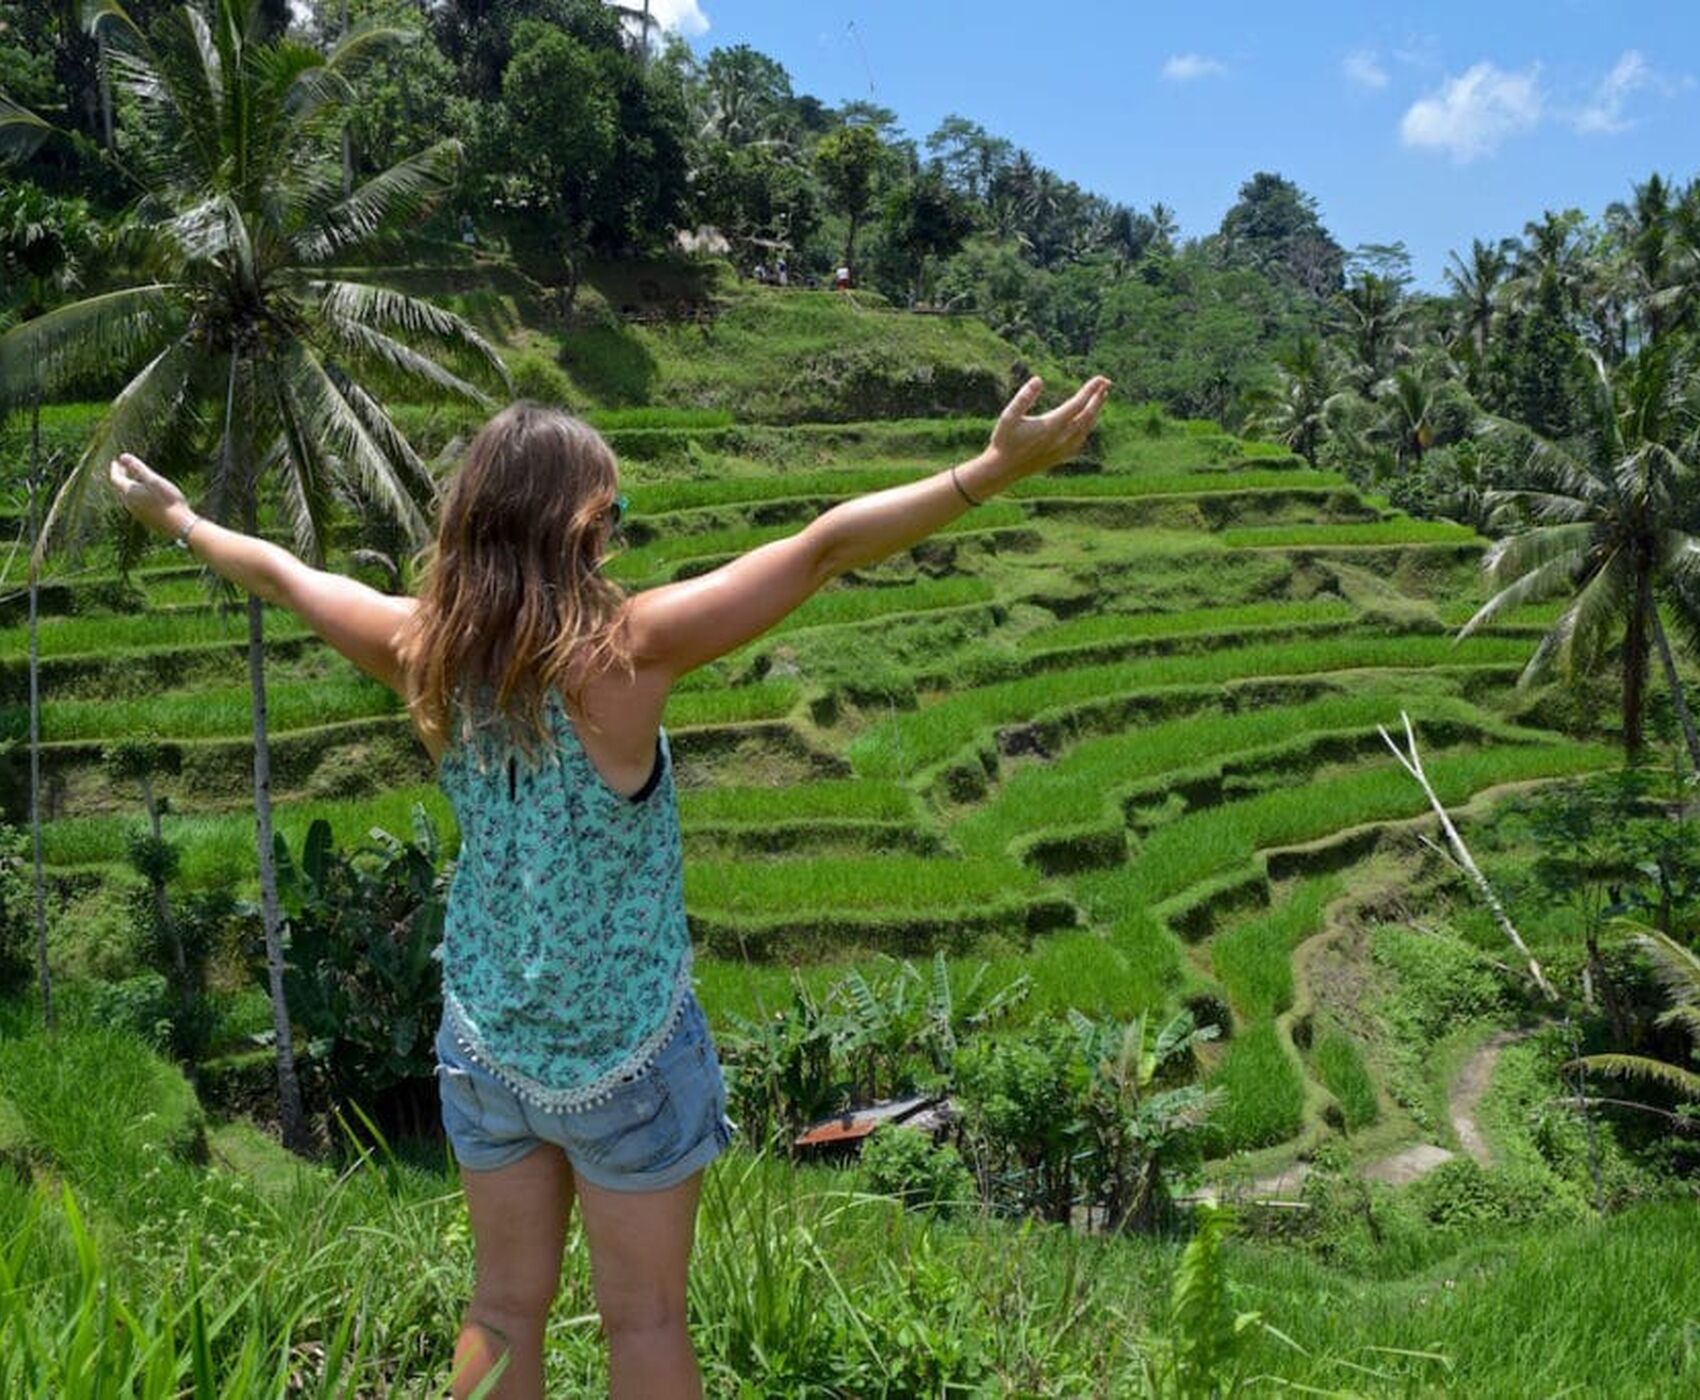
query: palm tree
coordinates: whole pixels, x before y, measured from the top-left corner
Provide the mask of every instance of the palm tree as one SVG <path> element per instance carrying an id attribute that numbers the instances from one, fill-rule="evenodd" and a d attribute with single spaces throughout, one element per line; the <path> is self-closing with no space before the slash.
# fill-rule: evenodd
<path id="1" fill-rule="evenodd" d="M 1450 254 L 1451 263 L 1442 276 L 1460 304 L 1460 327 L 1465 343 L 1471 348 L 1466 361 L 1469 385 L 1474 393 L 1479 387 L 1480 370 L 1486 360 L 1487 348 L 1500 307 L 1502 288 L 1511 265 L 1511 243 L 1507 239 L 1491 245 L 1475 238 L 1468 263 L 1454 253 Z"/>
<path id="2" fill-rule="evenodd" d="M 1700 955 L 1660 930 L 1625 920 L 1637 942 L 1652 958 L 1657 976 L 1665 988 L 1670 1005 L 1653 1022 L 1658 1026 L 1678 1026 L 1686 1031 L 1692 1045 L 1700 1048 Z M 1609 1053 L 1581 1057 L 1572 1064 L 1610 1076 L 1636 1078 L 1663 1085 L 1682 1098 L 1700 1104 L 1700 1073 L 1677 1064 L 1648 1056 L 1626 1053 Z M 1663 1113 L 1644 1104 L 1633 1105 L 1652 1112 Z"/>
<path id="3" fill-rule="evenodd" d="M 416 542 L 424 539 L 434 480 L 378 399 L 377 390 L 412 384 L 488 402 L 466 374 L 505 377 L 495 352 L 462 320 L 429 304 L 324 270 L 376 236 L 418 216 L 449 188 L 460 150 L 448 140 L 400 162 L 343 196 L 337 146 L 342 110 L 352 95 L 350 76 L 380 45 L 405 38 L 404 31 L 374 26 L 353 29 L 328 55 L 291 39 L 257 40 L 252 8 L 241 0 L 183 3 L 142 32 L 115 0 L 99 0 L 90 16 L 138 113 L 136 180 L 145 192 L 138 211 L 151 222 L 153 279 L 88 298 L 19 325 L 0 339 L 0 384 L 21 383 L 26 368 L 49 386 L 76 364 L 141 365 L 101 419 L 81 460 L 56 495 L 36 546 L 35 559 L 85 537 L 95 483 L 121 448 L 165 458 L 207 438 L 208 488 L 199 513 L 257 532 L 262 485 L 275 489 L 301 555 L 321 562 L 338 489 L 395 518 Z M 259 868 L 284 1141 L 294 1149 L 308 1146 L 283 981 L 283 948 L 273 852 L 261 598 L 251 594 L 248 609 Z"/>
<path id="4" fill-rule="evenodd" d="M 1694 534 L 1696 466 L 1700 466 L 1700 433 L 1694 408 L 1697 387 L 1692 365 L 1663 342 L 1645 349 L 1614 371 L 1593 355 L 1584 450 L 1572 451 L 1504 420 L 1491 420 L 1489 430 L 1515 433 L 1525 444 L 1528 487 L 1486 494 L 1497 520 L 1529 520 L 1530 527 L 1495 542 L 1483 564 L 1499 591 L 1464 625 L 1460 639 L 1524 603 L 1571 593 L 1571 601 L 1537 647 L 1519 683 L 1534 682 L 1556 667 L 1569 678 L 1594 668 L 1621 627 L 1622 717 L 1626 752 L 1633 758 L 1641 751 L 1649 650 L 1655 643 L 1695 768 L 1700 772 L 1700 745 L 1658 608 L 1661 594 L 1684 617 L 1700 602 L 1700 535 Z"/>
<path id="5" fill-rule="evenodd" d="M 1404 322 L 1406 311 L 1399 282 L 1372 272 L 1364 272 L 1352 281 L 1335 299 L 1337 319 L 1341 330 L 1351 342 L 1356 356 L 1355 374 L 1364 386 L 1380 381 L 1394 352 L 1399 349 L 1398 334 Z"/>
<path id="6" fill-rule="evenodd" d="M 1334 371 L 1321 338 L 1302 334 L 1289 349 L 1275 355 L 1277 385 L 1258 395 L 1253 425 L 1256 431 L 1284 444 L 1314 466 L 1327 427 L 1330 402 L 1336 397 Z"/>
<path id="7" fill-rule="evenodd" d="M 1648 342 L 1659 339 L 1667 312 L 1658 295 L 1669 285 L 1675 248 L 1672 233 L 1672 189 L 1657 173 L 1634 187 L 1631 202 L 1613 202 L 1606 210 L 1605 223 L 1617 240 L 1625 257 L 1626 282 L 1641 331 Z"/>
<path id="8" fill-rule="evenodd" d="M 1401 471 L 1412 465 L 1420 465 L 1424 454 L 1435 442 L 1436 380 L 1420 366 L 1404 366 L 1374 387 L 1373 396 L 1376 415 L 1365 435 L 1370 444 L 1383 444 L 1391 450 L 1396 468 Z"/>
<path id="9" fill-rule="evenodd" d="M 99 229 L 82 200 L 53 200 L 32 184 L 20 183 L 0 193 L 0 263 L 10 295 L 0 297 L 0 328 L 40 313 L 81 286 L 85 262 L 92 261 Z M 46 1027 L 55 1026 L 50 968 L 48 963 L 45 882 L 40 802 L 39 571 L 31 563 L 27 576 L 30 802 L 37 970 Z M 41 385 L 31 382 L 28 387 L 31 444 L 26 489 L 27 527 L 33 539 L 39 519 L 39 502 L 49 474 L 41 461 L 40 436 Z"/>

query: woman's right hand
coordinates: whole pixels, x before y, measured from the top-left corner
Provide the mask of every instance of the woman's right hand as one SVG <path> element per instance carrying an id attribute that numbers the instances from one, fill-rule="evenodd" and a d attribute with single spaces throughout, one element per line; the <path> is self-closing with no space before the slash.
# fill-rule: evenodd
<path id="1" fill-rule="evenodd" d="M 994 465 L 1001 485 L 1051 469 L 1077 455 L 1085 443 L 1113 386 L 1107 377 L 1096 376 L 1086 382 L 1071 398 L 1049 413 L 1036 417 L 1025 416 L 1042 393 L 1042 381 L 1036 376 L 1027 381 L 1003 410 L 993 432 L 986 456 Z"/>
<path id="2" fill-rule="evenodd" d="M 108 482 L 116 497 L 130 514 L 152 532 L 164 535 L 175 534 L 193 515 L 181 490 L 173 483 L 150 468 L 141 459 L 130 453 L 123 453 L 109 464 Z"/>

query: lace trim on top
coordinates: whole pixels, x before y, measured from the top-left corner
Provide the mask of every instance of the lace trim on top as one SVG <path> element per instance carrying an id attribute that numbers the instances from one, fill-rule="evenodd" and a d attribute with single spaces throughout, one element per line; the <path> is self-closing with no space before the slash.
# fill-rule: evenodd
<path id="1" fill-rule="evenodd" d="M 691 984 L 692 958 L 688 950 L 675 982 L 669 1011 L 655 1031 L 643 1039 L 625 1059 L 587 1084 L 566 1089 L 553 1088 L 498 1062 L 485 1048 L 479 1033 L 452 990 L 444 987 L 444 1003 L 450 1032 L 461 1051 L 519 1097 L 547 1112 L 577 1112 L 608 1102 L 621 1086 L 645 1074 L 678 1025 Z"/>

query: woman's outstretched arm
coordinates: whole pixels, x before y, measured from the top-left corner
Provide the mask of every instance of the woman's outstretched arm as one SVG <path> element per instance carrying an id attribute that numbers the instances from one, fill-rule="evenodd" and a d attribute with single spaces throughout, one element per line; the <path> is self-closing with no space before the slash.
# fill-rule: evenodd
<path id="1" fill-rule="evenodd" d="M 384 594 L 354 579 L 313 568 L 278 545 L 195 516 L 179 488 L 131 454 L 124 454 L 109 466 L 109 484 L 127 510 L 152 531 L 174 539 L 188 522 L 195 521 L 188 540 L 188 550 L 222 577 L 269 602 L 294 612 L 318 635 L 365 672 L 404 695 L 402 671 L 393 639 L 416 605 L 414 599 Z"/>
<path id="2" fill-rule="evenodd" d="M 708 574 L 638 594 L 629 605 L 630 636 L 635 656 L 675 677 L 737 648 L 773 626 L 831 579 L 855 567 L 874 563 L 929 536 L 971 508 L 1020 480 L 1071 459 L 1084 444 L 1109 392 L 1110 381 L 1098 376 L 1048 415 L 1027 417 L 1043 386 L 1032 378 L 1002 412 L 986 450 L 969 461 L 910 484 L 857 497 L 832 508 L 796 534 L 758 548 Z"/>

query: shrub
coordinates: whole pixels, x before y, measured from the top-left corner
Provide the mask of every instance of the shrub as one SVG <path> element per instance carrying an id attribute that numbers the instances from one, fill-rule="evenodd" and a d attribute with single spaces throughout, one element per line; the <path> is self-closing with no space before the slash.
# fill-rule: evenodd
<path id="1" fill-rule="evenodd" d="M 1551 1217 L 1567 1220 L 1582 1218 L 1586 1212 L 1571 1194 L 1556 1189 L 1558 1183 L 1550 1173 L 1525 1165 L 1513 1164 L 1489 1170 L 1467 1156 L 1445 1162 L 1416 1184 L 1415 1194 L 1426 1219 L 1442 1229 L 1464 1230 L 1501 1225 L 1525 1225 Z"/>
<path id="2" fill-rule="evenodd" d="M 906 1207 L 924 1209 L 947 1217 L 978 1201 L 975 1181 L 954 1146 L 935 1144 L 923 1131 L 890 1124 L 882 1126 L 869 1137 L 862 1151 L 862 1164 L 872 1189 L 898 1198 Z"/>
<path id="3" fill-rule="evenodd" d="M 33 930 L 31 892 L 27 851 L 28 842 L 23 830 L 0 823 L 0 995 L 10 994 L 22 988 L 31 978 L 33 967 Z"/>
<path id="4" fill-rule="evenodd" d="M 166 978 L 158 972 L 149 970 L 117 982 L 98 981 L 90 984 L 84 1017 L 87 1024 L 105 1026 L 132 1034 L 157 1051 L 170 1045 L 175 1004 Z"/>
<path id="5" fill-rule="evenodd" d="M 1397 985 L 1382 1011 L 1401 1037 L 1430 1044 L 1465 1022 L 1496 1017 L 1506 1011 L 1508 998 L 1503 980 L 1487 955 L 1454 938 L 1422 933 L 1394 926 L 1381 926 L 1374 932 L 1373 955 L 1376 962 L 1393 973 Z"/>
<path id="6" fill-rule="evenodd" d="M 508 364 L 516 397 L 558 407 L 568 408 L 572 406 L 575 396 L 571 381 L 563 370 L 549 358 L 539 352 L 525 352 L 512 357 Z"/>

